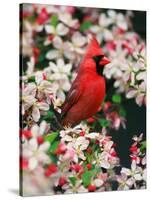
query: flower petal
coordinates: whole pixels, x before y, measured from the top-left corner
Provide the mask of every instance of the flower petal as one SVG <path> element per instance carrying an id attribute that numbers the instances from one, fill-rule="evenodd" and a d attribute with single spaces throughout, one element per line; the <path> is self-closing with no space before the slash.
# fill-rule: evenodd
<path id="1" fill-rule="evenodd" d="M 27 85 L 23 90 L 23 95 L 33 95 L 31 96 L 35 97 L 36 91 L 36 87 L 35 83 L 28 83 Z"/>
<path id="2" fill-rule="evenodd" d="M 39 121 L 40 117 L 40 113 L 39 109 L 35 106 L 34 105 L 32 112 L 32 116 L 34 121 L 37 122 Z"/>
<path id="3" fill-rule="evenodd" d="M 50 162 L 51 161 L 49 156 L 43 152 L 40 152 L 38 155 L 38 161 L 41 162 L 43 163 L 41 164 L 49 164 Z"/>
<path id="4" fill-rule="evenodd" d="M 59 23 L 56 28 L 56 33 L 57 31 L 58 35 L 62 36 L 66 35 L 69 31 L 69 30 L 66 26 L 61 23 Z"/>
<path id="5" fill-rule="evenodd" d="M 31 130 L 33 137 L 37 137 L 39 134 L 39 126 L 36 124 L 32 126 Z"/>
<path id="6" fill-rule="evenodd" d="M 63 43 L 62 39 L 61 38 L 61 37 L 56 36 L 53 40 L 53 46 L 57 49 L 62 49 Z"/>
<path id="7" fill-rule="evenodd" d="M 100 179 L 96 179 L 95 178 L 94 183 L 96 187 L 100 187 L 103 183 L 104 182 Z"/>
<path id="8" fill-rule="evenodd" d="M 38 165 L 38 162 L 36 158 L 34 157 L 33 157 L 29 159 L 29 163 L 28 166 L 30 170 L 34 170 Z"/>
<path id="9" fill-rule="evenodd" d="M 46 57 L 47 59 L 51 60 L 59 57 L 60 55 L 59 51 L 57 50 L 51 50 L 47 52 Z"/>
<path id="10" fill-rule="evenodd" d="M 40 125 L 40 127 L 39 134 L 42 135 L 43 135 L 46 130 L 47 126 L 47 125 L 46 121 L 43 120 Z"/>
<path id="11" fill-rule="evenodd" d="M 49 105 L 47 103 L 43 102 L 40 102 L 36 104 L 40 110 L 44 110 L 45 111 L 49 110 Z"/>
<path id="12" fill-rule="evenodd" d="M 137 91 L 133 89 L 131 89 L 131 90 L 127 92 L 126 96 L 127 98 L 131 98 L 135 97 L 135 96 L 137 93 Z"/>
<path id="13" fill-rule="evenodd" d="M 83 46 L 86 42 L 86 38 L 83 36 L 82 36 L 80 32 L 75 32 L 72 37 L 72 41 L 74 44 L 74 45 L 79 47 Z"/>
<path id="14" fill-rule="evenodd" d="M 60 88 L 57 92 L 57 97 L 61 99 L 63 103 L 65 100 L 65 94 L 64 93 Z"/>
<path id="15" fill-rule="evenodd" d="M 35 80 L 38 85 L 40 84 L 43 79 L 43 77 L 42 72 L 37 72 L 35 76 Z"/>
<path id="16" fill-rule="evenodd" d="M 31 140 L 30 138 L 29 145 L 30 150 L 35 151 L 37 150 L 38 146 L 38 144 L 36 138 L 32 138 Z"/>
<path id="17" fill-rule="evenodd" d="M 44 143 L 40 145 L 39 149 L 40 153 L 41 151 L 46 152 L 50 146 L 50 143 L 48 142 L 44 142 Z"/>
<path id="18" fill-rule="evenodd" d="M 45 29 L 48 34 L 54 34 L 55 32 L 55 28 L 53 26 L 49 25 L 45 25 Z"/>

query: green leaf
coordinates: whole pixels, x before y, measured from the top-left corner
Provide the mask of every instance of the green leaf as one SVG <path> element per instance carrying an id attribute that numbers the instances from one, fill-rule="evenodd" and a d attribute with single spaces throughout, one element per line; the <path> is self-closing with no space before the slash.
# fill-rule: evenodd
<path id="1" fill-rule="evenodd" d="M 86 156 L 88 163 L 91 163 L 93 156 L 92 154 L 87 153 Z"/>
<path id="2" fill-rule="evenodd" d="M 118 94 L 114 94 L 112 97 L 112 101 L 115 103 L 121 103 L 121 96 Z"/>
<path id="3" fill-rule="evenodd" d="M 59 160 L 56 158 L 58 157 L 53 154 L 50 154 L 50 158 L 52 162 L 52 163 L 57 164 L 57 160 Z"/>
<path id="4" fill-rule="evenodd" d="M 58 22 L 58 16 L 56 15 L 52 15 L 50 20 L 50 24 L 55 27 L 57 26 Z"/>
<path id="5" fill-rule="evenodd" d="M 144 151 L 146 148 L 146 141 L 145 141 L 141 142 L 141 144 L 140 151 Z"/>
<path id="6" fill-rule="evenodd" d="M 50 153 L 54 153 L 56 150 L 60 142 L 61 141 L 54 141 L 50 147 L 49 146 L 48 152 Z"/>
<path id="7" fill-rule="evenodd" d="M 54 115 L 55 114 L 51 111 L 48 111 L 46 115 L 42 116 L 42 120 L 50 120 Z"/>
<path id="8" fill-rule="evenodd" d="M 86 188 L 91 182 L 91 178 L 94 177 L 95 177 L 95 175 L 100 171 L 97 169 L 93 169 L 89 171 L 87 171 L 84 173 L 83 173 L 81 177 L 84 185 Z"/>
<path id="9" fill-rule="evenodd" d="M 100 125 L 103 127 L 108 127 L 110 123 L 109 121 L 103 118 L 102 117 L 99 121 Z"/>
<path id="10" fill-rule="evenodd" d="M 50 134 L 49 134 L 44 137 L 44 140 L 50 142 L 51 143 L 55 140 L 59 133 L 58 132 L 54 132 Z"/>
<path id="11" fill-rule="evenodd" d="M 40 62 L 44 61 L 45 57 L 45 54 L 41 54 L 38 58 L 39 63 Z"/>
<path id="12" fill-rule="evenodd" d="M 92 22 L 90 21 L 85 21 L 81 24 L 80 29 L 80 31 L 84 32 L 85 31 L 89 29 L 92 25 Z"/>
<path id="13" fill-rule="evenodd" d="M 69 177 L 69 179 L 73 186 L 75 186 L 77 180 L 76 177 Z"/>
<path id="14" fill-rule="evenodd" d="M 28 78 L 28 82 L 35 82 L 35 76 L 32 76 Z"/>
<path id="15" fill-rule="evenodd" d="M 126 110 L 125 109 L 121 107 L 119 111 L 119 113 L 122 117 L 126 117 Z"/>
<path id="16" fill-rule="evenodd" d="M 29 15 L 27 18 L 28 21 L 32 23 L 34 23 L 36 19 L 36 16 L 34 15 Z"/>
<path id="17" fill-rule="evenodd" d="M 101 152 L 101 148 L 99 147 L 100 146 L 94 143 L 93 148 L 92 146 L 93 152 L 99 152 L 100 153 Z"/>

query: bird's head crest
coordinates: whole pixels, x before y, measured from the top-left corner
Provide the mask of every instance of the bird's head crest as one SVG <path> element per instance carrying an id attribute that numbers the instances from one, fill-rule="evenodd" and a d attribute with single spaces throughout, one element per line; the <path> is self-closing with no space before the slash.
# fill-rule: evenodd
<path id="1" fill-rule="evenodd" d="M 93 57 L 94 56 L 104 56 L 104 53 L 98 42 L 94 36 L 93 36 L 89 43 L 87 47 L 86 55 Z"/>
<path id="2" fill-rule="evenodd" d="M 101 69 L 100 68 L 105 66 L 105 65 L 110 63 L 110 61 L 105 55 L 103 51 L 95 37 L 93 36 L 89 43 L 88 48 L 87 46 L 86 57 L 91 58 L 95 61 L 97 69 Z"/>

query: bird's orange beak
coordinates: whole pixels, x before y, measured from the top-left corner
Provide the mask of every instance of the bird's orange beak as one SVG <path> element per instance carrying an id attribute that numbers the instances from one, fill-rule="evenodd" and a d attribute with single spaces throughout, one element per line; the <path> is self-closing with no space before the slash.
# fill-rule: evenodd
<path id="1" fill-rule="evenodd" d="M 110 63 L 110 60 L 106 57 L 105 56 L 100 60 L 99 64 L 103 66 Z"/>

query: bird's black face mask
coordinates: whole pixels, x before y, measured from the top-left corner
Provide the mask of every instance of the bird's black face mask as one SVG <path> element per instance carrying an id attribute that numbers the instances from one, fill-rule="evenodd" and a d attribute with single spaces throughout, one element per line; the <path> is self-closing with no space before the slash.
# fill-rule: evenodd
<path id="1" fill-rule="evenodd" d="M 99 66 L 101 65 L 99 63 L 104 56 L 98 55 L 99 56 L 94 56 L 93 59 L 96 64 L 96 70 L 99 75 L 102 75 L 103 73 L 103 66 Z"/>

